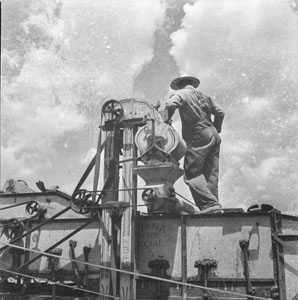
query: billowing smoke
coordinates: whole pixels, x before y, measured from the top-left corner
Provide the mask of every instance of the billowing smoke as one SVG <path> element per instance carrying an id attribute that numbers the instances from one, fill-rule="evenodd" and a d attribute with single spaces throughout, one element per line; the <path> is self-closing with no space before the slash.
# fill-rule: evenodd
<path id="1" fill-rule="evenodd" d="M 151 61 L 153 39 L 156 26 L 162 22 L 164 15 L 164 8 L 159 0 L 147 1 L 129 1 L 106 0 L 101 1 L 81 0 L 11 0 L 3 2 L 2 39 L 2 61 L 3 69 L 2 92 L 2 144 L 1 153 L 2 183 L 9 178 L 30 180 L 29 184 L 33 185 L 34 181 L 51 177 L 58 181 L 47 183 L 51 185 L 56 184 L 74 186 L 85 166 L 79 162 L 85 162 L 84 157 L 88 150 L 96 145 L 96 128 L 102 101 L 111 98 L 123 98 L 132 97 L 134 79 L 140 71 L 144 63 Z"/>
<path id="2" fill-rule="evenodd" d="M 176 61 L 181 73 L 198 76 L 201 80 L 201 90 L 214 98 L 224 107 L 226 114 L 222 135 L 220 190 L 220 201 L 226 207 L 245 207 L 257 203 L 268 203 L 286 212 L 298 211 L 297 206 L 298 195 L 297 190 L 297 169 L 298 165 L 297 144 L 298 112 L 297 114 L 298 84 L 298 18 L 288 1 L 229 0 L 221 1 L 213 0 L 209 1 L 199 0 L 192 4 L 186 4 L 184 8 L 185 14 L 180 29 L 171 35 L 173 45 L 170 52 Z"/>
<path id="3" fill-rule="evenodd" d="M 1 146 L 1 185 L 9 178 L 29 180 L 31 186 L 38 180 L 45 180 L 47 186 L 58 185 L 72 190 L 94 152 L 101 103 L 104 99 L 133 97 L 135 79 L 142 72 L 148 71 L 137 88 L 154 99 L 157 82 L 161 91 L 165 91 L 177 67 L 162 65 L 168 59 L 163 48 L 157 42 L 154 54 L 153 49 L 156 28 L 162 33 L 168 35 L 169 27 L 177 29 L 182 14 L 173 12 L 184 2 L 167 1 L 168 8 L 173 7 L 164 24 L 165 8 L 161 0 L 100 0 L 10 0 L 2 2 L 2 65 Z M 182 74 L 196 75 L 201 79 L 201 90 L 214 98 L 224 107 L 226 114 L 222 136 L 220 191 L 220 201 L 227 207 L 246 207 L 252 204 L 266 202 L 290 213 L 297 209 L 297 141 L 298 115 L 297 111 L 298 87 L 298 16 L 295 1 L 253 0 L 193 0 L 184 6 L 185 13 L 179 29 L 171 35 L 173 45 L 170 52 Z M 155 63 L 145 68 L 151 60 Z"/>

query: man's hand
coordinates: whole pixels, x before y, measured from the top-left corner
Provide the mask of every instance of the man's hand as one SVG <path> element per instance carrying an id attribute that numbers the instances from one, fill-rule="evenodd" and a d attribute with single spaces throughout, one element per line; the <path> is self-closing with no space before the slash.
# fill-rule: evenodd
<path id="1" fill-rule="evenodd" d="M 171 126 L 172 124 L 172 119 L 168 119 L 170 120 L 165 121 L 165 123 Z"/>

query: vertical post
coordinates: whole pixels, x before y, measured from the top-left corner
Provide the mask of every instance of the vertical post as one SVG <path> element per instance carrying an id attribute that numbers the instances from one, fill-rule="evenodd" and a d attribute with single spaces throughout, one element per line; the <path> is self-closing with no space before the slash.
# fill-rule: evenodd
<path id="1" fill-rule="evenodd" d="M 59 258 L 57 257 L 49 257 L 48 260 L 48 269 L 50 270 L 53 283 L 52 287 L 52 291 L 51 295 L 53 300 L 56 300 L 56 295 L 57 291 L 56 286 L 57 272 L 59 268 Z M 62 249 L 60 248 L 56 248 L 52 250 L 48 253 L 53 254 L 59 256 L 63 255 L 62 254 Z"/>
<path id="2" fill-rule="evenodd" d="M 29 234 L 26 236 L 25 243 L 25 247 L 28 249 L 30 249 L 31 238 L 31 234 Z M 32 222 L 31 220 L 25 223 L 25 232 L 27 232 L 32 229 Z M 24 264 L 29 261 L 30 257 L 30 251 L 25 251 L 24 258 Z M 29 269 L 27 268 L 23 270 L 26 272 Z"/>
<path id="3" fill-rule="evenodd" d="M 286 299 L 285 276 L 283 250 L 279 243 L 274 239 L 274 235 L 280 234 L 281 232 L 281 215 L 279 211 L 275 210 L 273 210 L 270 214 L 271 225 L 272 243 L 273 264 L 274 270 L 274 276 L 276 284 L 278 286 L 278 290 L 279 298 L 277 299 L 283 300 L 281 299 Z"/>
<path id="4" fill-rule="evenodd" d="M 101 265 L 108 267 L 117 268 L 116 261 L 117 261 L 116 257 L 117 253 L 115 253 L 114 248 L 116 241 L 117 237 L 113 236 L 112 231 L 112 224 L 111 217 L 108 211 L 104 209 L 102 212 L 102 218 L 103 222 L 109 233 L 112 237 L 112 241 L 107 241 L 105 237 L 102 235 L 101 252 Z M 108 178 L 109 174 L 108 173 L 110 160 L 112 159 L 119 160 L 120 147 L 118 143 L 119 139 L 119 132 L 115 131 L 110 134 L 106 136 L 106 145 L 104 157 L 104 181 Z M 116 289 L 117 285 L 116 272 L 112 272 L 108 270 L 104 269 L 101 271 L 100 282 L 100 293 L 108 295 L 112 295 L 116 296 Z M 104 204 L 110 201 L 118 201 L 118 192 L 116 191 L 119 187 L 119 171 L 117 166 L 117 170 L 114 171 L 114 177 L 112 181 L 110 189 L 114 191 L 105 193 L 102 202 Z"/>
<path id="5" fill-rule="evenodd" d="M 102 132 L 102 128 L 99 129 L 99 134 L 97 147 L 97 151 L 95 159 L 94 175 L 93 182 L 93 188 L 92 199 L 93 205 L 95 204 L 96 194 L 97 194 L 96 191 L 98 187 L 99 176 L 100 170 L 101 154 L 101 150 L 102 144 L 101 146 Z"/>
<path id="6" fill-rule="evenodd" d="M 183 283 L 187 283 L 187 247 L 186 228 L 186 216 L 181 215 L 181 263 L 182 277 L 182 281 Z M 187 288 L 184 284 L 182 287 L 182 300 L 186 300 L 187 298 Z"/>
<path id="7" fill-rule="evenodd" d="M 122 187 L 124 190 L 121 194 L 121 201 L 129 203 L 130 207 L 125 210 L 122 218 L 121 227 L 120 254 L 120 268 L 124 270 L 135 272 L 135 232 L 136 210 L 136 194 L 137 180 L 136 176 L 133 172 L 136 163 L 134 159 L 136 156 L 136 148 L 134 143 L 135 129 L 133 125 L 128 124 L 124 124 L 123 133 L 123 160 L 129 160 L 123 163 L 123 167 L 121 179 Z M 120 298 L 136 300 L 136 295 L 135 276 L 121 273 L 120 278 Z"/>
<path id="8" fill-rule="evenodd" d="M 242 239 L 244 240 L 240 240 L 239 243 L 242 252 L 243 258 L 243 263 L 245 280 L 246 292 L 247 295 L 255 295 L 255 292 L 252 286 L 250 277 L 249 264 L 249 255 L 248 251 L 249 247 L 249 240 Z M 246 299 L 254 299 L 250 297 L 249 297 Z"/>

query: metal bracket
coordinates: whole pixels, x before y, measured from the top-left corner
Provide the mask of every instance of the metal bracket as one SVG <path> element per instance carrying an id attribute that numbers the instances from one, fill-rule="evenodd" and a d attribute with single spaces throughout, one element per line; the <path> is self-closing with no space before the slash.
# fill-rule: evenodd
<path id="1" fill-rule="evenodd" d="M 48 269 L 53 272 L 53 271 L 57 271 L 59 268 L 59 260 L 61 260 L 57 257 L 49 256 L 48 259 Z M 55 255 L 57 256 L 61 256 L 62 254 L 62 249 L 60 248 L 55 248 L 50 251 L 49 250 L 49 254 Z M 55 280 L 54 278 L 53 280 Z"/>
<path id="2" fill-rule="evenodd" d="M 163 278 L 167 278 L 171 277 L 167 274 L 167 270 L 170 266 L 169 261 L 164 259 L 156 259 L 154 260 L 153 260 L 148 263 L 148 267 L 151 269 L 151 275 L 154 276 Z M 155 297 L 158 299 L 167 299 L 168 293 L 168 284 L 161 281 L 154 281 L 153 285 L 154 284 L 156 292 Z"/>
<path id="3" fill-rule="evenodd" d="M 107 229 L 103 221 L 99 211 L 97 209 L 96 214 L 97 212 L 97 217 L 99 224 L 100 228 L 102 229 L 103 235 L 108 243 L 110 243 L 112 238 Z"/>
<path id="4" fill-rule="evenodd" d="M 148 264 L 148 266 L 151 270 L 151 274 L 152 276 L 163 277 L 168 277 L 167 272 L 166 270 L 170 267 L 169 262 L 168 260 L 162 259 L 157 259 L 150 261 Z"/>
<path id="5" fill-rule="evenodd" d="M 70 240 L 69 243 L 70 252 L 71 256 L 72 266 L 72 270 L 73 270 L 75 275 L 75 279 L 77 286 L 81 286 L 81 280 L 79 272 L 78 265 L 76 261 L 75 249 L 77 245 L 77 241 L 74 240 Z"/>
<path id="6" fill-rule="evenodd" d="M 198 268 L 198 275 L 203 283 L 203 284 L 206 288 L 208 285 L 208 279 L 211 274 L 211 271 L 216 268 L 217 268 L 217 261 L 215 260 L 210 259 L 206 258 L 208 259 L 198 260 L 196 261 L 194 267 L 197 268 Z M 207 300 L 211 299 L 211 296 L 209 291 L 207 290 L 203 290 L 203 300 Z"/>
<path id="7" fill-rule="evenodd" d="M 89 255 L 91 251 L 91 247 L 89 246 L 85 246 L 83 247 L 84 261 L 85 262 L 84 269 L 84 287 L 88 289 L 89 285 L 88 279 L 89 273 L 89 267 L 87 263 L 89 262 Z"/>
<path id="8" fill-rule="evenodd" d="M 286 241 L 281 238 L 286 237 L 288 236 L 284 235 L 279 235 L 276 233 L 272 233 L 271 235 L 273 239 L 274 240 L 279 244 L 283 246 L 285 248 L 287 248 L 293 251 L 294 252 L 296 252 L 296 248 L 289 245 Z M 291 236 L 289 237 L 294 240 L 298 240 L 298 236 L 293 235 Z M 279 253 L 280 256 L 283 256 L 281 255 L 283 254 Z"/>

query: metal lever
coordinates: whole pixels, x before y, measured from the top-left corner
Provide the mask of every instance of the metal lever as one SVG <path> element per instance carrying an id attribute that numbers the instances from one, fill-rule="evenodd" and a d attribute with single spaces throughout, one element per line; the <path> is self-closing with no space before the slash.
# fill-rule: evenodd
<path id="1" fill-rule="evenodd" d="M 77 286 L 79 286 L 81 285 L 81 281 L 79 271 L 77 262 L 75 261 L 76 259 L 75 253 L 75 249 L 77 245 L 77 241 L 71 240 L 70 239 L 69 244 L 71 257 L 72 263 L 72 270 L 74 271 L 75 275 L 76 282 Z"/>
<path id="2" fill-rule="evenodd" d="M 240 240 L 239 243 L 240 247 L 242 251 L 243 257 L 244 270 L 244 274 L 246 282 L 246 293 L 249 295 L 255 295 L 255 290 L 252 286 L 250 277 L 248 259 L 248 253 L 249 241 L 247 240 Z M 248 297 L 248 299 L 252 299 L 253 298 Z"/>
<path id="3" fill-rule="evenodd" d="M 89 268 L 88 264 L 85 264 L 84 267 L 84 287 L 88 289 L 88 282 Z M 88 263 L 89 261 L 89 256 L 91 249 L 91 247 L 89 246 L 85 246 L 83 247 L 84 259 L 85 263 Z"/>

